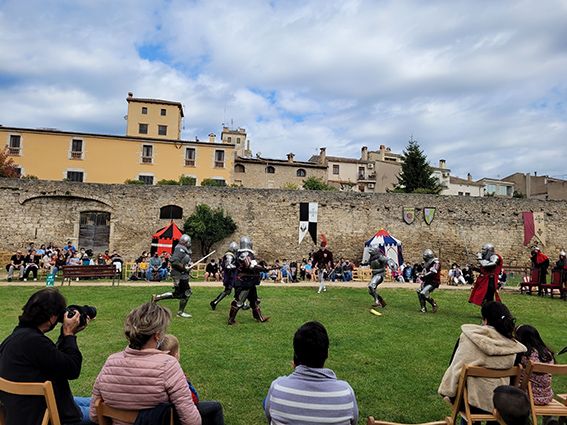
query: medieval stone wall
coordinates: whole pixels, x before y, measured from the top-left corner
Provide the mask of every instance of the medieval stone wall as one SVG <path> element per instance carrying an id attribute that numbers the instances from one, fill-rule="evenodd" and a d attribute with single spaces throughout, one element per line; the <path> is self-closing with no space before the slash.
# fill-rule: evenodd
<path id="1" fill-rule="evenodd" d="M 251 235 L 258 256 L 272 262 L 275 258 L 301 259 L 316 247 L 308 236 L 298 245 L 299 202 L 315 202 L 319 203 L 318 232 L 327 234 L 331 250 L 338 256 L 360 260 L 363 244 L 377 229 L 384 228 L 403 242 L 406 260 L 418 261 L 424 248 L 432 248 L 444 263 L 471 261 L 484 242 L 493 242 L 507 265 L 527 265 L 529 249 L 523 246 L 523 211 L 544 211 L 547 241 L 544 251 L 555 261 L 559 250 L 567 244 L 567 202 L 518 199 L 451 197 L 447 196 L 270 190 L 259 190 L 239 188 L 204 188 L 200 187 L 111 185 L 8 179 L 0 179 L 0 251 L 12 251 L 34 241 L 37 245 L 51 241 L 61 246 L 69 239 L 77 241 L 80 213 L 88 211 L 105 211 L 111 214 L 110 249 L 116 249 L 128 259 L 136 258 L 142 250 L 148 250 L 152 233 L 169 223 L 159 218 L 160 207 L 173 204 L 183 207 L 185 220 L 199 203 L 223 208 L 238 224 L 237 233 L 216 247 L 221 253 L 229 241 L 243 235 Z M 402 207 L 416 208 L 416 219 L 411 225 L 402 220 Z M 423 221 L 423 209 L 427 207 L 437 209 L 430 226 Z M 182 219 L 176 222 L 182 228 Z"/>

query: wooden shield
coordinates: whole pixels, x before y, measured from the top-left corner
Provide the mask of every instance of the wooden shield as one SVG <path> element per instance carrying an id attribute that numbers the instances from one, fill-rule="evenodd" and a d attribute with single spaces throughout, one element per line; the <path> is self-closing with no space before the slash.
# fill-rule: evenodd
<path id="1" fill-rule="evenodd" d="M 424 220 L 426 223 L 426 224 L 430 225 L 433 220 L 435 215 L 436 209 L 435 207 L 427 207 L 423 209 L 424 215 Z"/>
<path id="2" fill-rule="evenodd" d="M 411 207 L 403 207 L 403 219 L 406 224 L 411 224 L 414 222 L 415 218 L 415 208 Z"/>

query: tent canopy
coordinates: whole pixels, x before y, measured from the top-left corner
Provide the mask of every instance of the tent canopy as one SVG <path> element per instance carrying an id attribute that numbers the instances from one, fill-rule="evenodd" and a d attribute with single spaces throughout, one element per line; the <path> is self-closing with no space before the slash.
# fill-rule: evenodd
<path id="1" fill-rule="evenodd" d="M 168 225 L 160 229 L 152 236 L 151 251 L 152 255 L 157 251 L 158 255 L 164 252 L 172 253 L 175 245 L 176 245 L 183 233 L 173 221 Z"/>
<path id="2" fill-rule="evenodd" d="M 402 245 L 401 241 L 397 239 L 384 229 L 380 229 L 368 240 L 364 243 L 363 262 L 367 262 L 369 258 L 369 248 L 377 246 L 382 249 L 385 255 L 390 258 L 399 266 L 404 263 Z"/>

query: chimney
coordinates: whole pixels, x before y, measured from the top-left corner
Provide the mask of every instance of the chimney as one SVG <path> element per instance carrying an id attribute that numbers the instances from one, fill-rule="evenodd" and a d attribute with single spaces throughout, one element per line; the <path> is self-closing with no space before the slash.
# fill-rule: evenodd
<path id="1" fill-rule="evenodd" d="M 209 143 L 215 143 L 216 136 L 213 132 L 209 133 L 208 138 L 209 136 Z"/>
<path id="2" fill-rule="evenodd" d="M 293 163 L 294 161 L 294 155 L 293 153 L 289 153 L 288 152 L 287 157 L 288 162 Z"/>
<path id="3" fill-rule="evenodd" d="M 132 98 L 133 97 L 133 93 L 132 92 L 128 92 L 128 98 Z"/>
<path id="4" fill-rule="evenodd" d="M 446 167 L 446 161 L 444 159 L 440 159 L 439 162 L 439 168 L 441 169 L 445 169 Z"/>
<path id="5" fill-rule="evenodd" d="M 472 177 L 471 173 L 468 173 L 467 176 L 467 180 L 468 182 L 472 182 Z"/>
<path id="6" fill-rule="evenodd" d="M 319 159 L 319 163 L 323 165 L 324 165 L 327 163 L 326 154 L 326 147 L 321 147 L 320 150 Z"/>
<path id="7" fill-rule="evenodd" d="M 361 149 L 361 160 L 364 161 L 368 161 L 368 148 L 365 146 L 364 145 Z"/>

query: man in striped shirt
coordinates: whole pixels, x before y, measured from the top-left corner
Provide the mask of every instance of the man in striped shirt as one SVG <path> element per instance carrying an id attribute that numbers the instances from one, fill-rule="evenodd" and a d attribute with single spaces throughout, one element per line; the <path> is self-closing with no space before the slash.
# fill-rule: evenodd
<path id="1" fill-rule="evenodd" d="M 296 332 L 294 336 L 294 370 L 291 375 L 280 377 L 273 381 L 265 401 L 265 413 L 270 425 L 303 425 L 326 424 L 353 425 L 357 423 L 358 417 L 358 408 L 353 389 L 346 381 L 337 380 L 335 373 L 330 369 L 323 367 L 328 356 L 329 340 L 326 329 L 321 323 L 313 321 L 304 324 Z"/>

